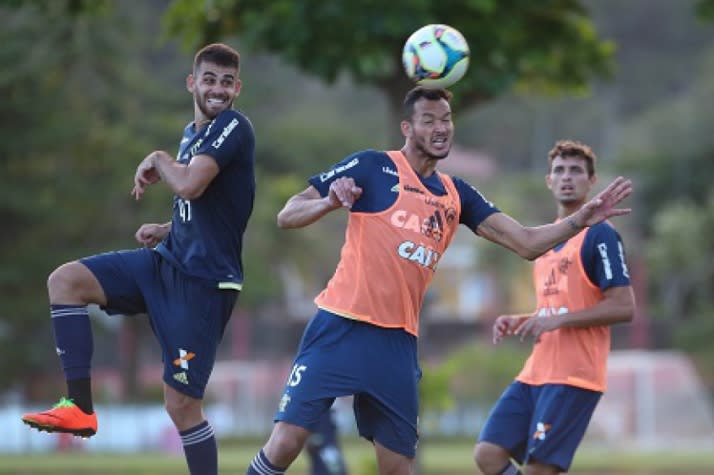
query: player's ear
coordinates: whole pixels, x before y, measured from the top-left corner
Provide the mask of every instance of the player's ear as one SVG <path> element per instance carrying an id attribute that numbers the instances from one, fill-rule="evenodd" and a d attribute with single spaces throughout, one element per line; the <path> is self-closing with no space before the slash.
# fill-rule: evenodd
<path id="1" fill-rule="evenodd" d="M 546 174 L 545 176 L 545 180 L 547 188 L 552 190 L 552 180 L 550 174 Z"/>
<path id="2" fill-rule="evenodd" d="M 193 74 L 189 74 L 186 79 L 186 87 L 189 92 L 193 93 L 193 91 L 195 83 L 194 79 Z"/>
<path id="3" fill-rule="evenodd" d="M 235 82 L 234 88 L 235 94 L 235 96 L 239 96 L 242 84 L 242 83 L 240 79 L 236 79 Z"/>
<path id="4" fill-rule="evenodd" d="M 400 125 L 401 130 L 402 134 L 404 137 L 408 137 L 411 133 L 412 124 L 408 121 L 407 120 L 403 120 Z"/>

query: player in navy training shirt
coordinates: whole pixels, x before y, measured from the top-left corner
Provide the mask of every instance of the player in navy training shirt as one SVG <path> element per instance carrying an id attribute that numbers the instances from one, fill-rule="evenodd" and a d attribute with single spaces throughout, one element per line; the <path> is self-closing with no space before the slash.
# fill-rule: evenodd
<path id="1" fill-rule="evenodd" d="M 217 475 L 217 447 L 213 429 L 203 415 L 202 397 L 214 364 L 217 347 L 244 281 L 241 259 L 243 234 L 252 211 L 255 192 L 254 161 L 255 140 L 252 125 L 246 116 L 231 107 L 241 88 L 238 52 L 223 44 L 210 44 L 195 55 L 192 73 L 187 77 L 186 85 L 193 98 L 195 119 L 185 128 L 176 159 L 165 151 L 155 151 L 146 156 L 137 167 L 132 193 L 138 201 L 149 186 L 162 182 L 174 192 L 172 220 L 163 224 L 149 223 L 141 226 L 134 236 L 143 248 L 105 253 L 66 263 L 55 270 L 49 277 L 48 286 L 55 340 L 67 382 L 68 395 L 49 411 L 23 415 L 23 421 L 32 427 L 50 432 L 64 432 L 86 437 L 95 435 L 98 421 L 93 410 L 90 380 L 90 364 L 93 347 L 87 304 L 98 304 L 109 312 L 130 315 L 147 313 L 162 350 L 164 367 L 163 380 L 166 409 L 181 437 L 190 474 Z"/>

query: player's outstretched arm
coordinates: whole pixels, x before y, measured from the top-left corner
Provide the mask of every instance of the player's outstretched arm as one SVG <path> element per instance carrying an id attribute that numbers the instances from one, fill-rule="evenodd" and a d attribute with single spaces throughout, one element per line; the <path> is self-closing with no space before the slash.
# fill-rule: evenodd
<path id="1" fill-rule="evenodd" d="M 529 260 L 535 259 L 559 243 L 564 241 L 580 232 L 584 227 L 591 226 L 611 217 L 628 214 L 631 210 L 627 208 L 615 208 L 619 203 L 630 195 L 632 191 L 632 182 L 619 176 L 605 189 L 576 212 L 555 223 L 533 227 L 526 227 L 511 217 L 503 213 L 496 213 L 491 215 L 482 222 L 476 230 L 479 235 L 508 249 Z"/>
<path id="2" fill-rule="evenodd" d="M 315 187 L 311 186 L 290 198 L 277 216 L 277 223 L 280 228 L 297 228 L 306 226 L 313 223 L 330 212 L 341 207 L 350 208 L 362 193 L 362 189 L 356 186 L 352 178 L 342 177 L 331 183 L 328 195 L 323 198 Z"/>

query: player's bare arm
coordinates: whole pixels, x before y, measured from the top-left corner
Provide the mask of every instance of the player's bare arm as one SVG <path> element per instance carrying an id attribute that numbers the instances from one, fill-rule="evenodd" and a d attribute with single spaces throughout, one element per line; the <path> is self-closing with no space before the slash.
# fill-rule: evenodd
<path id="1" fill-rule="evenodd" d="M 635 302 L 633 290 L 631 286 L 610 287 L 604 291 L 604 299 L 593 306 L 582 310 L 570 313 L 530 318 L 524 322 L 514 331 L 514 335 L 519 336 L 522 342 L 527 336 L 532 336 L 537 340 L 541 334 L 561 328 L 580 328 L 598 326 L 604 326 L 628 322 L 632 320 L 634 314 Z"/>
<path id="2" fill-rule="evenodd" d="M 135 174 L 133 194 L 139 200 L 148 186 L 163 180 L 176 195 L 186 200 L 192 200 L 200 197 L 210 183 L 220 171 L 218 165 L 213 158 L 207 155 L 198 155 L 193 157 L 188 165 L 177 162 L 171 155 L 164 151 L 155 151 L 146 156 L 139 165 Z"/>
<path id="3" fill-rule="evenodd" d="M 278 213 L 277 221 L 279 228 L 298 228 L 312 224 L 331 211 L 342 207 L 351 208 L 354 203 L 362 194 L 362 189 L 356 185 L 352 178 L 342 177 L 331 183 L 328 195 L 322 198 L 317 189 L 311 186 L 290 198 L 282 210 Z"/>
<path id="4" fill-rule="evenodd" d="M 165 238 L 169 233 L 171 229 L 171 222 L 161 224 L 155 223 L 148 223 L 141 225 L 135 234 L 136 240 L 141 244 L 147 247 L 153 247 Z"/>
<path id="5" fill-rule="evenodd" d="M 611 217 L 627 214 L 632 210 L 628 208 L 616 208 L 615 206 L 630 195 L 632 191 L 632 184 L 630 180 L 618 177 L 605 189 L 576 212 L 562 220 L 556 223 L 533 227 L 526 227 L 505 213 L 496 213 L 485 219 L 477 229 L 479 235 L 508 249 L 529 260 L 533 260 L 546 252 L 557 244 L 564 241 L 580 232 L 584 227 L 596 224 Z"/>

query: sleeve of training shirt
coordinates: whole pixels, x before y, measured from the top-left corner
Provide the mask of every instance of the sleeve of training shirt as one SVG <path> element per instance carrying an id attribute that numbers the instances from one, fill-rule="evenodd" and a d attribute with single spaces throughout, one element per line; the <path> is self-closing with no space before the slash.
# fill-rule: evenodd
<path id="1" fill-rule="evenodd" d="M 220 113 L 207 128 L 203 133 L 200 144 L 195 155 L 205 154 L 213 157 L 221 170 L 233 161 L 245 158 L 250 154 L 242 152 L 254 143 L 254 132 L 250 121 L 238 111 L 229 109 Z"/>
<path id="2" fill-rule="evenodd" d="M 606 222 L 602 222 L 588 229 L 581 251 L 583 266 L 591 282 L 603 290 L 613 287 L 630 285 L 630 278 L 623 243 L 618 233 L 612 225 Z"/>
<path id="3" fill-rule="evenodd" d="M 500 211 L 493 203 L 489 201 L 474 187 L 459 177 L 452 177 L 453 182 L 459 193 L 461 202 L 461 210 L 460 223 L 465 225 L 475 232 L 481 222 L 491 215 Z"/>

